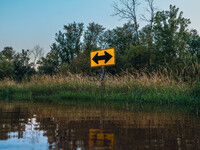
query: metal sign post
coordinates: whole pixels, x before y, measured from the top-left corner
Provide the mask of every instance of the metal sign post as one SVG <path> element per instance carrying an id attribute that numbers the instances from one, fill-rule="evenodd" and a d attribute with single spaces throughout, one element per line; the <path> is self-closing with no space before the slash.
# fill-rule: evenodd
<path id="1" fill-rule="evenodd" d="M 101 77 L 100 75 L 101 81 L 101 102 L 102 104 L 102 100 L 105 87 L 104 80 L 104 66 L 113 65 L 115 65 L 115 52 L 114 48 L 110 48 L 110 49 L 99 50 L 90 52 L 90 63 L 91 67 L 101 67 Z"/>
<path id="2" fill-rule="evenodd" d="M 101 66 L 101 103 L 102 105 L 102 101 L 104 90 L 104 86 L 105 88 L 104 83 L 104 66 Z"/>
<path id="3" fill-rule="evenodd" d="M 102 104 L 102 100 L 105 87 L 104 80 L 104 66 L 113 65 L 115 65 L 115 52 L 114 48 L 110 48 L 110 49 L 99 50 L 90 52 L 90 63 L 91 67 L 101 67 L 101 77 L 100 75 L 101 81 L 101 102 Z"/>

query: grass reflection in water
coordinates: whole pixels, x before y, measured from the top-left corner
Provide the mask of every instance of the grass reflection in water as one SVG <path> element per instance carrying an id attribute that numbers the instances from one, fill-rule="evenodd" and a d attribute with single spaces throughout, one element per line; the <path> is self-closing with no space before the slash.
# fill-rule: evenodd
<path id="1" fill-rule="evenodd" d="M 200 121 L 198 117 L 184 113 L 172 112 L 168 111 L 168 112 L 133 111 L 111 109 L 107 108 L 74 106 L 68 106 L 25 103 L 0 103 L 0 148 L 3 149 L 98 149 L 137 149 L 141 150 L 148 149 L 156 150 L 154 149 L 192 149 L 190 150 L 200 149 L 199 141 L 200 133 Z"/>

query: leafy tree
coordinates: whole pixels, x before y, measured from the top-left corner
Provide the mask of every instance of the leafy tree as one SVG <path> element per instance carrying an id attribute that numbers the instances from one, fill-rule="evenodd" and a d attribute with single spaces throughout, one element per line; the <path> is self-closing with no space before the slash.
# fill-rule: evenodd
<path id="1" fill-rule="evenodd" d="M 52 75 L 56 73 L 58 69 L 59 65 L 59 56 L 57 54 L 53 52 L 49 52 L 46 56 L 46 58 L 42 57 L 41 61 L 38 62 L 39 66 L 38 69 L 40 74 L 47 74 Z"/>
<path id="2" fill-rule="evenodd" d="M 144 68 L 148 66 L 148 52 L 147 47 L 143 46 L 135 46 L 131 45 L 129 49 L 126 49 L 125 54 L 121 57 L 123 61 L 123 66 L 124 70 L 126 70 L 130 72 L 138 72 L 135 70 L 139 70 Z"/>
<path id="3" fill-rule="evenodd" d="M 102 45 L 102 41 L 103 35 L 105 28 L 101 25 L 97 24 L 93 22 L 94 23 L 90 23 L 88 27 L 87 28 L 87 29 L 84 34 L 84 40 L 83 38 L 84 43 L 83 45 L 83 49 L 87 54 L 88 56 L 90 52 L 90 51 L 100 49 Z"/>
<path id="4" fill-rule="evenodd" d="M 123 25 L 123 27 L 118 27 L 112 30 L 107 30 L 104 34 L 104 42 L 106 46 L 106 48 L 115 47 L 116 50 L 118 55 L 123 55 L 125 50 L 131 45 L 136 45 L 135 40 L 134 27 L 134 25 L 129 22 L 129 23 Z"/>
<path id="5" fill-rule="evenodd" d="M 65 35 L 66 39 L 66 47 L 70 55 L 70 60 L 72 61 L 74 57 L 78 56 L 79 52 L 80 54 L 81 44 L 81 37 L 83 32 L 84 24 L 82 23 L 77 23 L 73 22 L 75 23 L 69 24 L 64 26 L 64 30 L 66 31 Z"/>
<path id="6" fill-rule="evenodd" d="M 68 66 L 69 65 L 62 66 L 59 70 L 59 72 L 64 72 L 61 70 L 69 69 L 70 72 L 75 73 L 84 73 L 91 74 L 91 72 L 95 72 L 97 71 L 96 67 L 95 69 L 91 69 L 90 66 L 90 51 L 102 48 L 102 42 L 104 30 L 103 26 L 96 24 L 93 22 L 94 23 L 90 23 L 85 32 L 84 31 L 83 40 L 84 42 L 82 46 L 82 52 L 81 52 L 77 55 L 76 56 L 72 61 L 72 63 Z"/>
<path id="7" fill-rule="evenodd" d="M 14 57 L 14 76 L 15 80 L 19 81 L 23 81 L 22 80 L 25 76 L 29 77 L 34 74 L 35 74 L 35 70 L 29 62 L 30 58 L 29 55 L 30 57 L 30 51 L 28 50 L 22 50 L 22 52 L 21 53 L 17 53 Z"/>
<path id="8" fill-rule="evenodd" d="M 65 34 L 60 31 L 57 34 L 56 32 L 56 37 L 55 39 L 57 43 L 53 43 L 51 47 L 51 50 L 55 55 L 56 53 L 59 57 L 60 64 L 63 63 L 68 63 L 69 65 L 70 61 L 70 53 L 68 49 L 67 48 L 66 43 L 66 39 Z"/>
<path id="9" fill-rule="evenodd" d="M 189 39 L 187 43 L 188 45 L 188 49 L 187 51 L 191 53 L 192 56 L 197 56 L 200 62 L 200 37 L 196 29 L 192 29 L 189 34 Z"/>
<path id="10" fill-rule="evenodd" d="M 170 10 L 168 11 L 158 11 L 156 14 L 154 22 L 154 26 L 155 42 L 157 53 L 157 63 L 160 64 L 171 64 L 175 63 L 176 58 L 183 58 L 186 47 L 186 46 L 188 39 L 188 34 L 187 27 L 191 21 L 188 19 L 183 18 L 183 12 L 178 13 L 179 9 L 174 6 L 170 5 Z"/>
<path id="11" fill-rule="evenodd" d="M 115 73 L 119 73 L 120 71 L 124 69 L 123 67 L 122 69 L 123 63 L 127 63 L 127 61 L 121 61 L 124 59 L 120 58 L 125 54 L 125 50 L 130 49 L 130 45 L 136 45 L 136 39 L 134 29 L 134 25 L 129 22 L 129 23 L 123 25 L 123 27 L 118 27 L 112 30 L 107 30 L 104 34 L 104 44 L 106 48 L 114 47 L 116 52 L 116 65 L 111 67 L 106 67 L 109 69 L 105 70 L 113 74 Z"/>
<path id="12" fill-rule="evenodd" d="M 75 57 L 80 53 L 81 49 L 81 38 L 83 31 L 84 26 L 83 23 L 75 23 L 74 21 L 74 23 L 66 25 L 64 25 L 64 29 L 65 31 L 63 34 L 60 30 L 57 34 L 56 32 L 56 39 L 55 37 L 56 43 L 53 43 L 51 47 L 51 51 L 59 56 L 59 60 L 60 64 L 65 63 L 70 64 L 74 57 Z"/>
<path id="13" fill-rule="evenodd" d="M 8 78 L 12 78 L 13 76 L 14 69 L 14 65 L 13 62 L 6 60 L 5 57 L 0 56 L 0 79 Z"/>
<path id="14" fill-rule="evenodd" d="M 13 60 L 15 52 L 12 47 L 5 47 L 0 53 L 0 79 L 8 78 L 12 78 L 13 77 L 14 67 Z"/>
<path id="15" fill-rule="evenodd" d="M 93 69 L 91 70 L 89 58 L 90 58 L 86 53 L 82 52 L 81 52 L 78 57 L 75 58 L 72 63 L 68 68 L 71 73 L 80 73 L 90 75 L 92 71 L 93 72 L 94 72 L 98 69 Z"/>
<path id="16" fill-rule="evenodd" d="M 6 60 L 11 61 L 13 60 L 15 53 L 15 52 L 12 47 L 5 47 L 4 50 L 1 51 L 1 56 L 5 58 Z"/>

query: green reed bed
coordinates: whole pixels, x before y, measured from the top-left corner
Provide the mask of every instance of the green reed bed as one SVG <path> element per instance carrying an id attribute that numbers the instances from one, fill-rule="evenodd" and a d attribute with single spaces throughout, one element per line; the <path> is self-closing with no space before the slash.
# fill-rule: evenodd
<path id="1" fill-rule="evenodd" d="M 149 76 L 142 74 L 135 76 L 128 74 L 115 76 L 107 75 L 105 79 L 105 86 L 103 94 L 101 94 L 101 85 L 99 77 L 93 77 L 77 75 L 71 75 L 66 76 L 36 76 L 31 78 L 30 81 L 24 81 L 20 83 L 15 82 L 11 80 L 5 80 L 0 82 L 0 100 L 15 101 L 23 101 L 42 102 L 44 101 L 49 102 L 73 104 L 76 103 L 81 103 L 98 104 L 103 103 L 111 105 L 130 105 L 134 103 L 149 104 L 147 103 L 164 104 L 174 104 L 189 105 L 191 106 L 200 104 L 200 84 L 195 83 L 187 83 L 180 80 L 176 81 L 171 78 L 170 77 L 156 74 L 153 74 Z"/>

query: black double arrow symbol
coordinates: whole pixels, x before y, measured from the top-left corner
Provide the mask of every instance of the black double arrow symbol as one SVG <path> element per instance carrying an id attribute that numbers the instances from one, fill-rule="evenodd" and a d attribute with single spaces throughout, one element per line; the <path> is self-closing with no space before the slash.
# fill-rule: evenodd
<path id="1" fill-rule="evenodd" d="M 106 51 L 104 52 L 105 54 L 106 55 L 98 56 L 98 51 L 96 54 L 93 58 L 92 60 L 97 64 L 98 64 L 98 61 L 101 60 L 105 60 L 105 65 L 113 56 L 108 53 Z"/>

